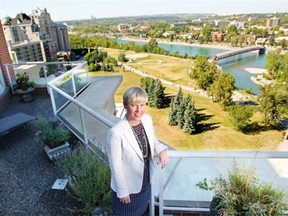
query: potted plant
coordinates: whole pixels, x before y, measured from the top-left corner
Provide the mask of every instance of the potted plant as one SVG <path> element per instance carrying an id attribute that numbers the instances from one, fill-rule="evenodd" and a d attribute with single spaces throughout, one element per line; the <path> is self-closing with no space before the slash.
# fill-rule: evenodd
<path id="1" fill-rule="evenodd" d="M 29 102 L 33 100 L 33 96 L 32 93 L 34 90 L 35 85 L 36 85 L 34 81 L 30 81 L 29 76 L 26 72 L 22 72 L 24 73 L 17 73 L 16 76 L 16 82 L 13 86 L 15 93 L 20 94 L 22 97 L 22 101 L 25 102 Z"/>
<path id="2" fill-rule="evenodd" d="M 66 129 L 64 125 L 52 119 L 45 119 L 41 117 L 38 117 L 35 122 L 36 133 L 36 137 L 38 141 L 44 145 L 45 152 L 46 152 L 50 160 L 55 161 L 59 160 L 63 156 L 67 153 L 71 151 L 69 143 L 67 142 L 70 136 L 70 132 Z"/>
<path id="3" fill-rule="evenodd" d="M 218 177 L 211 181 L 210 183 L 205 179 L 197 184 L 198 187 L 205 190 L 209 190 L 214 192 L 213 198 L 210 205 L 210 214 L 216 216 L 220 215 L 223 216 L 234 216 L 232 215 L 242 216 L 247 215 L 252 216 L 267 215 L 278 215 L 276 216 L 284 215 L 284 211 L 288 209 L 287 200 L 287 195 L 284 191 L 284 189 L 277 188 L 273 188 L 272 184 L 268 183 L 261 183 L 253 170 L 249 169 L 240 169 L 238 165 L 236 163 L 228 174 L 227 178 Z"/>

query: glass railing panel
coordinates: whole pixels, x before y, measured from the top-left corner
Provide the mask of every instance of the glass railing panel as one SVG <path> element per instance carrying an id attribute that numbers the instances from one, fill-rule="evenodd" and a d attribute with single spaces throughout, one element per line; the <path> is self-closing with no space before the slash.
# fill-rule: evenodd
<path id="1" fill-rule="evenodd" d="M 57 112 L 65 107 L 65 105 L 67 105 L 69 101 L 69 99 L 68 99 L 56 91 L 52 89 L 51 88 L 51 92 L 50 92 L 53 96 L 52 98 L 51 96 L 52 103 L 55 107 L 55 111 L 57 111 Z M 53 101 L 52 99 L 53 97 Z"/>
<path id="2" fill-rule="evenodd" d="M 72 73 L 74 78 L 76 91 L 77 93 L 83 89 L 89 82 L 89 76 L 87 64 L 84 64 L 72 70 Z"/>
<path id="3" fill-rule="evenodd" d="M 65 124 L 77 137 L 83 141 L 85 140 L 84 133 L 84 129 L 82 124 L 83 120 L 86 121 L 83 118 L 83 112 L 78 105 L 70 101 L 70 102 L 66 104 L 65 109 L 60 109 L 62 110 L 57 113 L 57 117 L 61 119 Z"/>
<path id="4" fill-rule="evenodd" d="M 74 96 L 74 92 L 72 79 L 72 75 L 68 72 L 66 73 L 54 81 L 53 80 L 53 85 L 65 93 L 72 97 Z"/>
<path id="5" fill-rule="evenodd" d="M 96 117 L 89 113 L 84 111 L 84 115 L 83 115 L 85 123 L 85 129 L 87 138 L 89 145 L 95 152 L 99 153 L 102 158 L 106 158 L 105 154 L 106 150 L 106 139 L 107 133 L 110 128 L 110 127 L 105 124 L 100 120 L 96 118 Z"/>

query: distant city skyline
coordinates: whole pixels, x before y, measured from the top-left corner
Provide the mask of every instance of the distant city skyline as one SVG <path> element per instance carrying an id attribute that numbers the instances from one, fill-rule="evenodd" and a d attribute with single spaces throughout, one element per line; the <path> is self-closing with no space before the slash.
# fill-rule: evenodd
<path id="1" fill-rule="evenodd" d="M 221 15 L 223 15 L 257 13 L 279 13 L 288 12 L 288 0 L 216 0 L 151 0 L 24 0 L 0 0 L 0 16 L 1 20 L 8 15 L 13 18 L 20 12 L 28 14 L 39 7 L 41 8 L 45 7 L 50 14 L 53 21 L 61 21 L 83 19 L 89 19 L 93 16 L 95 18 L 104 18 L 130 16 L 151 15 L 162 14 L 197 13 L 215 13 Z"/>

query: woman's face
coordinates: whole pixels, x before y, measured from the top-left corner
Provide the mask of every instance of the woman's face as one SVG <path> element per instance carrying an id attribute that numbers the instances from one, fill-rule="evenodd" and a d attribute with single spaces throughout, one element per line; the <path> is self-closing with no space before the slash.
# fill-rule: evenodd
<path id="1" fill-rule="evenodd" d="M 130 121 L 141 121 L 141 119 L 143 115 L 145 112 L 146 106 L 146 102 L 132 103 L 124 102 L 124 107 L 127 111 L 127 119 Z"/>

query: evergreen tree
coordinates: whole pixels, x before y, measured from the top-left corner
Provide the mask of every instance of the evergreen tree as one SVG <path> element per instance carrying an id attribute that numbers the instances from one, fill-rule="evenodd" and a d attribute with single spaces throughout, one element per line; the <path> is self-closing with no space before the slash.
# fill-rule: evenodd
<path id="1" fill-rule="evenodd" d="M 176 96 L 171 100 L 169 116 L 169 125 L 176 125 L 178 124 L 177 113 L 180 105 L 183 98 L 183 95 L 182 88 L 180 87 Z"/>
<path id="2" fill-rule="evenodd" d="M 191 99 L 190 102 L 188 104 L 186 111 L 184 113 L 184 117 L 185 121 L 183 127 L 184 132 L 189 134 L 193 134 L 196 131 L 197 127 L 197 114 L 195 108 L 194 103 Z"/>
<path id="3" fill-rule="evenodd" d="M 175 99 L 177 98 L 173 97 L 175 98 L 172 98 L 170 105 L 169 120 L 169 125 L 175 126 L 176 124 L 177 126 L 177 118 L 176 120 L 177 114 L 177 110 L 175 106 Z"/>
<path id="4" fill-rule="evenodd" d="M 140 84 L 141 88 L 143 88 L 146 92 L 148 96 L 149 89 L 149 85 L 150 87 L 153 78 L 147 77 L 142 77 L 140 80 Z"/>
<path id="5" fill-rule="evenodd" d="M 165 95 L 164 91 L 165 89 L 162 85 L 161 81 L 158 78 L 155 82 L 154 95 L 154 100 L 155 104 L 154 104 L 156 108 L 163 108 L 165 105 Z"/>
<path id="6" fill-rule="evenodd" d="M 174 102 L 177 107 L 179 107 L 183 99 L 183 92 L 181 87 L 180 87 L 177 94 L 175 98 L 175 102 Z"/>
<path id="7" fill-rule="evenodd" d="M 127 62 L 128 60 L 126 57 L 125 53 L 124 52 L 120 52 L 118 55 L 118 61 L 123 62 Z"/>
<path id="8" fill-rule="evenodd" d="M 154 92 L 156 85 L 156 81 L 155 79 L 151 79 L 150 86 L 149 84 L 148 90 L 148 94 L 147 92 L 148 98 L 148 103 L 150 107 L 155 107 L 156 105 L 156 101 L 154 100 L 156 100 Z"/>
<path id="9" fill-rule="evenodd" d="M 177 122 L 178 126 L 182 129 L 184 125 L 185 121 L 185 112 L 187 109 L 188 105 L 191 100 L 191 98 L 190 93 L 188 96 L 183 99 L 181 103 L 177 112 Z"/>

